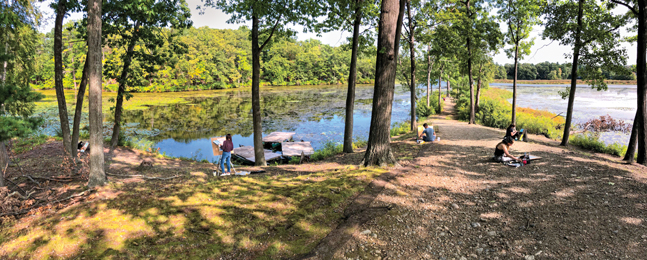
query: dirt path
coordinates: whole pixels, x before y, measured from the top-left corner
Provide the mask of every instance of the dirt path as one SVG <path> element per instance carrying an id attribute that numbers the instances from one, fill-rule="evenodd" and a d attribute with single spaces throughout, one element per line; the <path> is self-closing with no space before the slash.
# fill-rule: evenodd
<path id="1" fill-rule="evenodd" d="M 504 131 L 452 120 L 453 104 L 450 100 L 446 105 L 446 112 L 429 120 L 439 128 L 440 142 L 422 145 L 417 157 L 397 169 L 393 169 L 389 178 L 382 178 L 381 188 L 369 187 L 367 194 L 373 194 L 372 201 L 365 209 L 365 214 L 350 215 L 348 219 L 356 218 L 364 221 L 355 221 L 350 226 L 342 224 L 333 233 L 346 234 L 333 248 L 325 241 L 308 256 L 312 259 L 398 259 L 644 259 L 647 254 L 647 167 L 623 164 L 619 158 L 560 148 L 557 142 L 538 136 L 530 136 L 531 142 L 516 142 L 512 150 L 513 155 L 527 152 L 544 158 L 525 167 L 513 168 L 489 161 L 495 145 L 504 136 Z"/>

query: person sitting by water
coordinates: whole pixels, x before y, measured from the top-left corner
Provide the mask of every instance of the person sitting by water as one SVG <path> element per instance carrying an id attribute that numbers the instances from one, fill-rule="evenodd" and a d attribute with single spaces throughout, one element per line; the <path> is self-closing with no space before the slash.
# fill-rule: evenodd
<path id="1" fill-rule="evenodd" d="M 505 137 L 511 137 L 515 140 L 519 140 L 521 139 L 523 135 L 524 129 L 522 129 L 519 131 L 516 130 L 516 125 L 517 124 L 513 123 L 506 129 L 506 133 Z"/>
<path id="2" fill-rule="evenodd" d="M 432 142 L 436 140 L 436 136 L 433 127 L 428 125 L 429 124 L 425 123 L 423 125 L 424 129 L 419 135 L 419 136 L 417 137 L 422 138 L 423 141 L 428 142 Z"/>
<path id="3" fill-rule="evenodd" d="M 231 174 L 231 152 L 234 148 L 231 134 L 227 134 L 226 139 L 220 147 L 221 148 L 223 152 L 221 156 L 220 164 L 221 172 L 222 172 L 221 176 L 226 176 Z M 225 172 L 224 167 L 225 161 L 227 164 L 227 172 Z"/>
<path id="4" fill-rule="evenodd" d="M 499 162 L 503 162 L 504 161 L 504 157 L 508 157 L 520 162 L 523 161 L 519 158 L 513 156 L 509 153 L 509 149 L 514 143 L 514 139 L 511 137 L 507 136 L 501 142 L 496 145 L 495 150 L 494 157 L 495 161 Z"/>

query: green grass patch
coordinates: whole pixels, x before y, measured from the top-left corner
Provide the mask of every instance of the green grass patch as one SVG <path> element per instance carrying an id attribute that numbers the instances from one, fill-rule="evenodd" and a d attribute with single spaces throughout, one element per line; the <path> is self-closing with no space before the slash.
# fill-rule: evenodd
<path id="1" fill-rule="evenodd" d="M 309 252 L 327 235 L 343 216 L 343 211 L 353 197 L 363 190 L 369 182 L 385 171 L 378 168 L 356 168 L 338 171 L 302 175 L 294 174 L 220 178 L 202 182 L 193 177 L 173 182 L 148 182 L 137 184 L 112 183 L 105 191 L 115 194 L 114 198 L 84 203 L 52 215 L 12 222 L 4 222 L 0 231 L 0 255 L 4 258 L 30 258 L 143 259 L 204 259 L 217 258 L 282 259 L 291 258 Z"/>
<path id="2" fill-rule="evenodd" d="M 609 145 L 606 144 L 600 140 L 598 135 L 592 134 L 576 134 L 570 136 L 569 141 L 570 144 L 586 149 L 602 153 L 610 154 L 619 156 L 624 157 L 627 151 L 627 146 L 616 143 Z"/>
<path id="3" fill-rule="evenodd" d="M 24 153 L 25 152 L 30 151 L 36 147 L 41 145 L 47 142 L 47 141 L 52 138 L 46 135 L 40 135 L 36 136 L 32 136 L 25 138 L 19 138 L 15 139 L 13 144 L 12 147 L 12 152 L 16 154 Z"/>
<path id="4" fill-rule="evenodd" d="M 329 142 L 324 143 L 323 147 L 315 151 L 313 155 L 309 158 L 313 161 L 319 161 L 333 156 L 339 154 L 343 153 L 343 143 L 338 143 L 331 141 L 327 141 Z M 357 149 L 366 146 L 368 141 L 363 139 L 356 138 L 356 139 L 353 143 L 353 149 Z M 296 164 L 300 162 L 300 157 L 295 156 L 290 159 L 290 163 Z"/>

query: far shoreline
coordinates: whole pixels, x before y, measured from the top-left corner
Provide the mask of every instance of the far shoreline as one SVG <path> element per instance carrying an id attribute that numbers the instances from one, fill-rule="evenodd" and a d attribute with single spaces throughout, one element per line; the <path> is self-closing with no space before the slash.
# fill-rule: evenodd
<path id="1" fill-rule="evenodd" d="M 517 84 L 527 84 L 548 85 L 571 85 L 571 79 L 565 79 L 563 80 L 517 80 Z M 609 85 L 637 85 L 637 80 L 604 80 Z M 512 84 L 514 80 L 508 79 L 495 79 L 490 83 L 508 83 Z M 589 85 L 586 81 L 577 79 L 577 85 Z"/>

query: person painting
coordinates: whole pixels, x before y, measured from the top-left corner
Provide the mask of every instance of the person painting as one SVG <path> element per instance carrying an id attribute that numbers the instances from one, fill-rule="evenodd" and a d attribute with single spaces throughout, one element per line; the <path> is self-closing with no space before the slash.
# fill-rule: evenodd
<path id="1" fill-rule="evenodd" d="M 424 130 L 420 133 L 419 138 L 422 138 L 423 141 L 428 142 L 432 142 L 436 140 L 436 136 L 434 131 L 433 128 L 426 123 L 423 124 Z"/>
<path id="2" fill-rule="evenodd" d="M 504 157 L 509 157 L 519 162 L 523 161 L 519 158 L 512 156 L 509 152 L 510 147 L 514 144 L 514 139 L 511 137 L 507 136 L 501 142 L 496 145 L 495 150 L 494 157 L 495 161 L 499 162 L 503 162 L 504 161 Z"/>
<path id="3" fill-rule="evenodd" d="M 220 147 L 223 152 L 222 156 L 221 157 L 220 164 L 221 172 L 222 172 L 221 176 L 227 176 L 231 174 L 231 152 L 234 148 L 231 134 L 227 134 L 226 139 Z M 224 165 L 226 161 L 227 165 L 227 172 L 225 172 L 225 170 Z"/>

